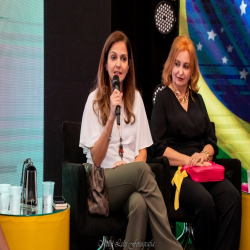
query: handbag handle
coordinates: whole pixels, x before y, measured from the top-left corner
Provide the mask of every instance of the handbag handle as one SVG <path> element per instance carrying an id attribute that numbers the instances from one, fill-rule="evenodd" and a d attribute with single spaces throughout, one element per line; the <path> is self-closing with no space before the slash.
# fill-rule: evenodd
<path id="1" fill-rule="evenodd" d="M 195 167 L 199 167 L 197 166 L 189 165 L 185 165 L 183 166 L 182 167 L 181 172 L 184 172 L 182 171 Z M 211 161 L 207 161 L 212 165 L 209 166 L 213 167 L 211 166 L 215 165 L 217 164 Z"/>

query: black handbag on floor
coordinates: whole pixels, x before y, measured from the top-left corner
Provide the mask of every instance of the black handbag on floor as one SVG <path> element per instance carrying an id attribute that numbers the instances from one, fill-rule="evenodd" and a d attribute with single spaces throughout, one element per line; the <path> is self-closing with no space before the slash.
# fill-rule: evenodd
<path id="1" fill-rule="evenodd" d="M 87 163 L 82 164 L 84 165 L 87 174 L 88 186 L 88 209 L 90 214 L 93 214 L 102 215 L 106 217 L 109 215 L 109 211 L 108 194 L 107 189 L 105 184 L 105 180 L 104 169 L 100 167 L 97 167 L 93 164 Z"/>

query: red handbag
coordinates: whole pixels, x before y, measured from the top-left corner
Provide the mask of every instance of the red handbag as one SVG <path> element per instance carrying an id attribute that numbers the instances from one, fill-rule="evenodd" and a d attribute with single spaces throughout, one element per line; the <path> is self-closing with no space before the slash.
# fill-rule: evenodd
<path id="1" fill-rule="evenodd" d="M 199 167 L 190 165 L 186 165 L 182 167 L 181 172 L 185 170 L 192 180 L 196 182 L 214 182 L 221 181 L 224 179 L 224 175 L 225 169 L 224 167 L 211 161 L 208 162 L 212 164 L 209 166 Z"/>

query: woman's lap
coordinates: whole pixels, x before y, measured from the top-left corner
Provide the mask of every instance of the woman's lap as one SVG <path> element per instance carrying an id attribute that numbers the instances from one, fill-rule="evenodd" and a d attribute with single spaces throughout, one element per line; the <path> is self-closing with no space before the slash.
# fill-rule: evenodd
<path id="1" fill-rule="evenodd" d="M 137 184 L 139 176 L 138 176 L 140 168 L 141 169 L 150 169 L 150 168 L 146 163 L 142 162 L 132 162 L 134 163 L 130 163 L 123 165 L 122 165 L 114 169 L 112 168 L 105 169 L 105 180 L 108 191 L 110 212 L 113 212 L 121 210 L 123 206 L 131 194 L 137 190 Z"/>
<path id="2" fill-rule="evenodd" d="M 231 182 L 226 178 L 222 181 L 218 182 L 213 182 L 201 183 L 195 182 L 188 177 L 184 179 L 181 187 L 180 198 L 180 204 L 194 211 L 198 209 L 202 206 L 215 206 L 217 211 L 221 212 L 229 206 L 234 202 L 240 202 L 240 196 L 238 192 Z"/>

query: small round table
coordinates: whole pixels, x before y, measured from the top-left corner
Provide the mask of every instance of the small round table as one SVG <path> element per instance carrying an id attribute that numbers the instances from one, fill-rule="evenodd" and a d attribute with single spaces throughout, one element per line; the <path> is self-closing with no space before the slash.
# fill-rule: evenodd
<path id="1" fill-rule="evenodd" d="M 239 250 L 243 250 L 250 249 L 250 239 L 249 235 L 250 221 L 250 194 L 248 193 L 242 192 L 242 213 L 241 228 L 241 232 L 240 245 Z"/>
<path id="2" fill-rule="evenodd" d="M 8 245 L 11 250 L 34 250 L 32 249 L 41 250 L 53 250 L 57 249 L 64 250 L 69 250 L 69 240 L 70 218 L 70 206 L 68 205 L 66 209 L 62 210 L 55 210 L 53 207 L 49 208 L 42 208 L 42 200 L 41 197 L 38 201 L 38 207 L 28 207 L 30 208 L 22 207 L 20 209 L 20 213 L 16 215 L 11 214 L 9 210 L 3 214 L 0 210 L 0 223 L 4 233 Z"/>

